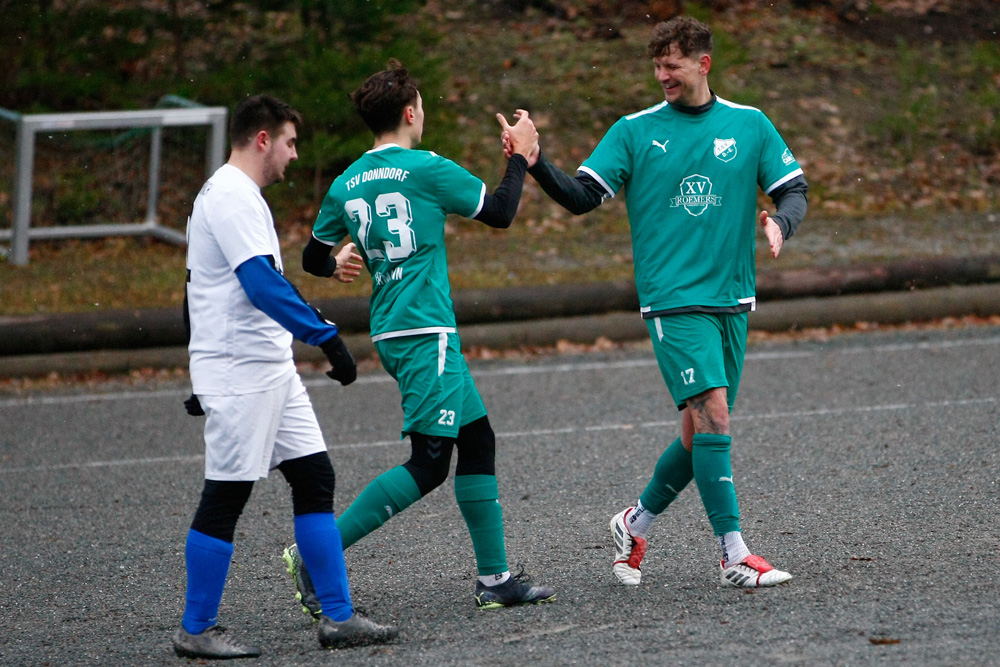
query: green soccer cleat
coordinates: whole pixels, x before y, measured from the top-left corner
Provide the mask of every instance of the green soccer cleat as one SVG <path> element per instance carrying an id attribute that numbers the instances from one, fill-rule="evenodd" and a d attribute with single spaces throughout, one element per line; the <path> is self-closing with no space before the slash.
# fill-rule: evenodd
<path id="1" fill-rule="evenodd" d="M 287 573 L 291 575 L 296 588 L 296 598 L 301 604 L 303 613 L 311 617 L 314 622 L 318 622 L 322 614 L 321 604 L 316 594 L 314 586 L 301 558 L 296 543 L 284 549 L 282 559 L 285 564 Z"/>

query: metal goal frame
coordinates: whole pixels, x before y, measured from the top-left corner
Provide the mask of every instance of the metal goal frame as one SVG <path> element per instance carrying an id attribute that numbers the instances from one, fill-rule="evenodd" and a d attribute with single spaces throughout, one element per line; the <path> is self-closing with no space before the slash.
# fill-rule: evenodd
<path id="1" fill-rule="evenodd" d="M 13 202 L 14 212 L 11 229 L 0 229 L 0 241 L 10 241 L 9 251 L 0 246 L 0 254 L 5 254 L 11 264 L 23 266 L 29 264 L 29 244 L 32 239 L 90 238 L 123 235 L 150 235 L 165 241 L 182 245 L 186 243 L 185 233 L 158 224 L 156 212 L 159 191 L 163 127 L 208 125 L 210 129 L 206 144 L 206 178 L 225 162 L 227 111 L 225 107 L 195 107 L 190 108 L 125 111 L 60 113 L 24 115 L 0 108 L 0 120 L 16 122 L 16 164 Z M 149 182 L 145 221 L 133 223 L 118 223 L 31 228 L 30 224 L 34 170 L 35 135 L 45 131 L 100 130 L 124 128 L 152 128 L 149 167 Z"/>

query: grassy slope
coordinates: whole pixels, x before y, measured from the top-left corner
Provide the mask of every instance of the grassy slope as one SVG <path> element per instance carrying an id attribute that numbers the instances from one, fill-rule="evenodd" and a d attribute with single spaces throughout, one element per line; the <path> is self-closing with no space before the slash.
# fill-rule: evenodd
<path id="1" fill-rule="evenodd" d="M 780 8 L 710 16 L 718 37 L 711 84 L 723 97 L 764 108 L 793 148 L 811 183 L 810 216 L 777 263 L 761 257 L 762 269 L 835 264 L 947 253 L 1000 253 L 998 184 L 1000 142 L 992 97 L 1000 80 L 1000 49 L 997 45 L 918 39 L 908 46 L 884 35 L 875 42 L 820 15 L 796 13 Z M 572 172 L 618 115 L 655 104 L 661 99 L 643 52 L 650 25 L 646 22 L 561 20 L 534 13 L 503 19 L 481 14 L 481 3 L 451 2 L 446 12 L 432 1 L 421 16 L 447 35 L 441 45 L 453 76 L 447 97 L 425 101 L 431 118 L 436 104 L 454 116 L 455 145 L 464 147 L 462 154 L 449 155 L 494 186 L 503 172 L 494 113 L 529 108 L 541 133 L 544 150 L 557 163 Z M 549 201 L 529 179 L 514 229 L 501 232 L 458 218 L 449 221 L 450 263 L 454 287 L 517 285 L 630 278 L 631 253 L 623 202 L 615 199 L 587 216 L 573 217 Z M 0 315 L 178 305 L 183 295 L 183 250 L 134 238 L 33 244 L 31 266 L 19 269 L 0 263 Z M 282 212 L 281 227 L 289 276 L 309 298 L 367 293 L 366 279 L 348 288 L 305 276 L 296 266 L 315 209 L 309 205 Z"/>

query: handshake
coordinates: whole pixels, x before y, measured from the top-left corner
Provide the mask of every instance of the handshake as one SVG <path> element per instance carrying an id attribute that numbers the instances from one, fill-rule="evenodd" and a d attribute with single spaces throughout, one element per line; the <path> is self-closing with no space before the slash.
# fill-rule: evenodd
<path id="1" fill-rule="evenodd" d="M 503 115 L 497 112 L 496 117 L 502 128 L 501 143 L 505 157 L 509 159 L 516 154 L 522 155 L 526 160 L 530 169 L 536 163 L 540 154 L 540 149 L 538 141 L 539 135 L 532 120 L 530 119 L 528 111 L 518 108 L 513 115 L 517 122 L 511 126 Z"/>
<path id="2" fill-rule="evenodd" d="M 326 372 L 327 376 L 345 386 L 350 384 L 356 380 L 357 374 L 356 362 L 338 334 L 319 345 L 333 367 Z M 193 393 L 183 403 L 187 414 L 191 416 L 204 416 L 205 413 L 197 396 Z"/>

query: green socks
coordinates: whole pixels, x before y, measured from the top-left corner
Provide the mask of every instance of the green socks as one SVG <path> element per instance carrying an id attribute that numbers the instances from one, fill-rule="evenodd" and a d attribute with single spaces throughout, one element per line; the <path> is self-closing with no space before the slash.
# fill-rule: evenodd
<path id="1" fill-rule="evenodd" d="M 479 575 L 490 575 L 508 571 L 504 542 L 503 522 L 496 477 L 491 475 L 463 475 L 455 477 L 455 496 L 472 540 Z M 420 492 L 411 474 L 403 466 L 397 466 L 374 479 L 337 519 L 336 523 L 345 549 L 421 498 Z"/>
<path id="2" fill-rule="evenodd" d="M 651 513 L 655 515 L 661 514 L 693 478 L 692 455 L 683 446 L 679 437 L 661 455 L 656 465 L 653 476 L 639 499 L 643 507 Z"/>
<path id="3" fill-rule="evenodd" d="M 723 535 L 732 531 L 740 531 L 738 503 L 732 477 L 730 457 L 731 437 L 726 435 L 706 434 L 694 434 L 691 458 L 694 478 L 713 529 L 715 535 Z"/>
<path id="4" fill-rule="evenodd" d="M 421 498 L 420 492 L 411 474 L 403 466 L 396 466 L 373 480 L 337 519 L 336 524 L 341 534 L 344 550 L 378 528 L 391 518 Z"/>
<path id="5" fill-rule="evenodd" d="M 502 509 L 498 499 L 499 495 L 496 477 L 492 475 L 462 475 L 455 477 L 455 495 L 461 512 L 466 522 L 473 545 L 477 563 L 478 574 L 482 576 L 508 571 L 504 541 Z"/>

